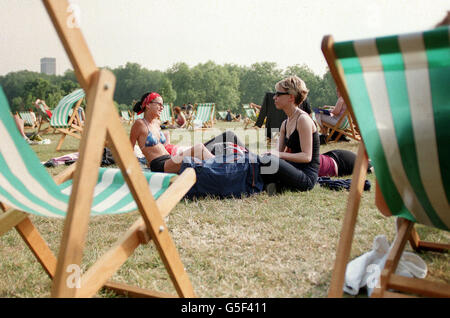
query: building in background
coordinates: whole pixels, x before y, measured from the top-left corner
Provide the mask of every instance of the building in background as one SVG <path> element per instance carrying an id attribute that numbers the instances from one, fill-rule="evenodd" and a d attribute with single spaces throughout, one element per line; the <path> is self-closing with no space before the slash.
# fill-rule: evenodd
<path id="1" fill-rule="evenodd" d="M 40 59 L 41 67 L 41 73 L 43 73 L 49 75 L 56 75 L 56 58 L 51 58 L 45 57 Z"/>

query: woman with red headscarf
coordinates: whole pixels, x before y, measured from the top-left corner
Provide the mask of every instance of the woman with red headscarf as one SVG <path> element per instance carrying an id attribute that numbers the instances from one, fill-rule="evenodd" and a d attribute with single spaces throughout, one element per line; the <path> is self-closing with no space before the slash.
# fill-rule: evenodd
<path id="1" fill-rule="evenodd" d="M 164 107 L 162 97 L 157 93 L 153 92 L 144 94 L 139 102 L 135 104 L 133 111 L 139 114 L 144 113 L 144 118 L 136 120 L 131 129 L 130 136 L 130 140 L 133 147 L 135 146 L 136 142 L 144 155 L 151 170 L 155 172 L 178 173 L 182 163 L 182 158 L 186 156 L 195 157 L 199 159 L 204 160 L 214 157 L 206 148 L 203 144 L 198 144 L 172 157 L 166 149 L 167 140 L 160 127 L 160 121 L 159 119 Z"/>

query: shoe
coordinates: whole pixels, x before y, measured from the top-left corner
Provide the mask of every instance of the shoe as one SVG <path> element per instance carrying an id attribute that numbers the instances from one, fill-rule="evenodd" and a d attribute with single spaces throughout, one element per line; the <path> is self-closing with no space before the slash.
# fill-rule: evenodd
<path id="1" fill-rule="evenodd" d="M 266 188 L 266 192 L 267 192 L 269 196 L 273 196 L 277 194 L 277 190 L 276 183 L 271 183 L 267 184 Z"/>

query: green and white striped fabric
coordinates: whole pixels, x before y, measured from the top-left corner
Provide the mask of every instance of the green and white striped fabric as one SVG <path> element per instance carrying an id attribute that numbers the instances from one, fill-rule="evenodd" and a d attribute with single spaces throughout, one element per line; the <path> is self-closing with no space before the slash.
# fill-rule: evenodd
<path id="1" fill-rule="evenodd" d="M 353 110 L 369 156 L 375 169 L 377 179 L 386 202 L 393 214 L 427 225 L 446 230 L 450 230 L 450 125 L 450 49 L 449 40 L 450 28 L 447 26 L 425 32 L 338 43 L 334 45 L 338 65 L 342 66 Z"/>
<path id="2" fill-rule="evenodd" d="M 2 88 L 0 86 L 0 134 L 2 138 L 0 145 L 0 201 L 12 207 L 25 212 L 41 216 L 56 217 L 65 217 L 72 188 L 72 180 L 59 185 L 55 183 L 30 147 L 20 135 L 13 119 L 9 113 L 10 109 Z M 124 213 L 136 210 L 137 206 L 122 176 L 120 169 L 100 168 L 98 182 L 95 188 L 91 215 L 99 215 Z M 168 188 L 171 178 L 176 174 L 145 172 L 144 174 L 148 182 L 151 192 L 156 199 Z"/>
<path id="3" fill-rule="evenodd" d="M 226 118 L 227 112 L 225 111 L 220 111 L 219 110 L 218 115 L 221 120 L 225 120 Z"/>
<path id="4" fill-rule="evenodd" d="M 128 111 L 121 111 L 121 116 L 124 120 L 129 121 L 130 119 L 130 117 Z"/>
<path id="5" fill-rule="evenodd" d="M 68 124 L 68 119 L 70 115 L 72 108 L 79 100 L 85 96 L 84 89 L 78 89 L 62 98 L 55 109 L 53 110 L 51 119 L 49 124 L 54 128 L 65 128 L 69 127 Z"/>
<path id="6" fill-rule="evenodd" d="M 34 126 L 35 124 L 35 122 L 30 112 L 19 112 L 19 115 L 24 122 L 25 125 Z"/>
<path id="7" fill-rule="evenodd" d="M 255 112 L 253 108 L 248 108 L 250 109 L 245 109 L 246 116 L 250 119 L 254 119 L 253 120 L 257 118 L 255 117 L 257 117 Z"/>
<path id="8" fill-rule="evenodd" d="M 162 123 L 173 120 L 172 119 L 171 110 L 171 108 L 170 104 L 164 104 L 164 108 L 162 112 L 160 118 L 160 120 Z"/>
<path id="9" fill-rule="evenodd" d="M 349 127 L 349 123 L 348 118 L 346 115 L 345 117 L 342 121 L 339 126 L 339 128 L 343 130 L 348 128 Z"/>
<path id="10" fill-rule="evenodd" d="M 204 103 L 200 104 L 197 104 L 195 120 L 197 122 L 201 122 L 202 124 L 211 120 L 214 113 L 215 105 L 214 103 Z"/>
<path id="11" fill-rule="evenodd" d="M 134 115 L 134 121 L 136 121 L 138 119 L 143 119 L 144 117 L 144 113 L 139 114 L 139 115 L 136 113 L 134 113 L 133 117 Z"/>

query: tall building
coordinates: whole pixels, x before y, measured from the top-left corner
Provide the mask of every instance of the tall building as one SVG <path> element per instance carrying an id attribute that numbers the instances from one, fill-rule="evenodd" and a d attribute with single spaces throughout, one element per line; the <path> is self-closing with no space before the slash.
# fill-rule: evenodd
<path id="1" fill-rule="evenodd" d="M 49 58 L 45 57 L 40 59 L 41 67 L 41 73 L 43 73 L 49 75 L 56 75 L 56 58 Z"/>

